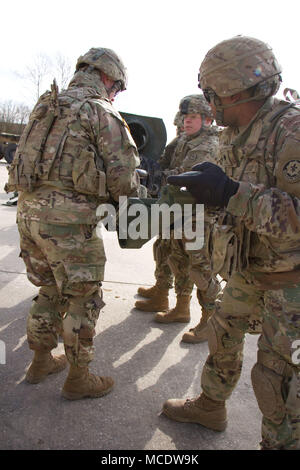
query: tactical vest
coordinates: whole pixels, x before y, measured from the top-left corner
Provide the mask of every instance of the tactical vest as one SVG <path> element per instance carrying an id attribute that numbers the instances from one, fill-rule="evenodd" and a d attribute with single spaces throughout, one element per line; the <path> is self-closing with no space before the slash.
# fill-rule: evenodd
<path id="1" fill-rule="evenodd" d="M 43 184 L 49 184 L 106 199 L 106 177 L 103 162 L 96 147 L 88 137 L 76 125 L 82 106 L 92 98 L 78 98 L 71 93 L 65 92 L 58 95 L 58 90 L 54 81 L 52 88 L 40 97 L 21 136 L 13 161 L 9 169 L 9 177 L 6 191 L 20 191 L 31 192 Z M 80 136 L 76 140 L 76 130 Z M 77 130 L 72 129 L 72 124 Z M 94 98 L 102 98 L 98 96 Z"/>
<path id="2" fill-rule="evenodd" d="M 238 181 L 249 182 L 255 184 L 262 184 L 267 188 L 276 187 L 275 169 L 276 161 L 275 148 L 277 127 L 280 122 L 280 118 L 295 104 L 281 101 L 262 118 L 257 120 L 250 129 L 248 135 L 242 134 L 235 139 L 233 143 L 227 142 L 225 133 L 225 140 L 219 149 L 219 163 L 223 168 L 226 174 Z M 209 248 L 212 259 L 212 267 L 215 274 L 219 273 L 224 279 L 228 279 L 235 271 L 241 272 L 249 267 L 250 248 L 255 242 L 257 235 L 246 228 L 243 222 L 236 224 L 235 217 L 223 210 L 214 228 Z"/>
<path id="3" fill-rule="evenodd" d="M 184 171 L 190 170 L 194 164 L 200 163 L 199 156 L 203 153 L 199 147 L 201 144 L 206 151 L 210 150 L 212 154 L 215 153 L 213 144 L 215 140 L 217 147 L 218 132 L 214 127 L 212 128 L 204 128 L 200 130 L 197 134 L 192 136 L 188 136 L 184 134 L 178 139 L 178 142 L 170 163 L 169 169 L 174 169 L 182 166 L 185 159 L 189 156 L 189 167 L 184 167 Z M 213 161 L 215 155 L 211 155 L 210 161 Z M 206 157 L 202 157 L 202 161 L 203 159 Z"/>

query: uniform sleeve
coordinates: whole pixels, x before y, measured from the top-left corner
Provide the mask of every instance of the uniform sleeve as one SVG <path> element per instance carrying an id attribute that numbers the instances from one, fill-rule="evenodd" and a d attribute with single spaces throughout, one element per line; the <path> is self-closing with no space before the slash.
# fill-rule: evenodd
<path id="1" fill-rule="evenodd" d="M 162 170 L 163 170 L 167 169 L 170 165 L 172 156 L 174 152 L 178 141 L 178 137 L 176 137 L 166 146 L 163 153 L 159 159 L 158 162 Z"/>
<path id="2" fill-rule="evenodd" d="M 113 199 L 118 202 L 119 196 L 137 196 L 139 191 L 139 179 L 136 170 L 140 163 L 137 149 L 126 123 L 118 117 L 117 113 L 115 115 L 98 107 L 98 121 L 96 125 L 96 139 L 99 154 L 104 163 L 105 168 L 107 189 Z"/>
<path id="3" fill-rule="evenodd" d="M 227 210 L 234 215 L 242 217 L 246 225 L 249 229 L 262 235 L 271 236 L 280 240 L 284 237 L 284 241 L 293 240 L 300 240 L 300 112 L 296 115 L 286 116 L 277 128 L 275 139 L 276 143 L 274 147 L 275 159 L 275 165 L 274 174 L 277 187 L 268 189 L 261 185 L 254 185 L 242 182 L 238 191 L 230 200 L 228 205 Z"/>
<path id="4" fill-rule="evenodd" d="M 197 146 L 189 151 L 183 161 L 181 165 L 182 171 L 187 171 L 191 170 L 194 165 L 207 161 L 214 163 L 216 163 L 216 158 L 218 150 L 218 139 L 216 135 L 211 135 L 207 134 L 206 137 L 204 133 L 204 137 L 202 140 Z"/>
<path id="5" fill-rule="evenodd" d="M 261 235 L 270 236 L 273 238 L 289 240 L 300 240 L 300 199 L 280 190 L 276 188 L 267 189 L 261 186 L 242 182 L 238 191 L 229 201 L 227 208 L 228 212 L 243 219 L 248 229 Z"/>

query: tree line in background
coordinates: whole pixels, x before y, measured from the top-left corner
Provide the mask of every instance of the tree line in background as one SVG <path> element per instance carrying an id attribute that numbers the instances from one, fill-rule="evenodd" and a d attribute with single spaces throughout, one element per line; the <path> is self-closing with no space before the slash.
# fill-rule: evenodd
<path id="1" fill-rule="evenodd" d="M 38 99 L 42 93 L 49 89 L 54 77 L 60 89 L 66 88 L 73 74 L 73 63 L 71 66 L 71 61 L 60 53 L 57 53 L 53 60 L 47 54 L 39 53 L 33 59 L 32 63 L 26 67 L 23 72 L 15 72 L 16 76 L 22 81 L 22 85 L 26 89 L 29 96 L 28 100 L 32 105 L 14 102 L 12 99 L 3 101 L 0 101 L 0 132 L 15 133 L 26 124 L 32 108 L 34 104 Z"/>

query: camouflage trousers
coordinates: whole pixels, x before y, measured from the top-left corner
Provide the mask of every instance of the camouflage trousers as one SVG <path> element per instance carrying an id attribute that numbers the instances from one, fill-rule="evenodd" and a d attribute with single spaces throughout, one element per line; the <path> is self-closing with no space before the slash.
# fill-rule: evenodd
<path id="1" fill-rule="evenodd" d="M 33 299 L 27 322 L 27 338 L 30 349 L 37 351 L 50 351 L 58 345 L 58 334 L 63 338 L 66 355 L 69 362 L 74 365 L 85 366 L 92 360 L 94 352 L 93 340 L 96 325 L 100 311 L 104 304 L 102 299 L 101 282 L 104 275 L 105 255 L 103 241 L 97 237 L 95 227 L 86 225 L 52 225 L 26 219 L 19 219 L 18 224 L 20 238 L 21 256 L 26 266 L 28 279 L 35 285 L 40 287 L 38 295 Z"/>
<path id="2" fill-rule="evenodd" d="M 191 295 L 195 283 L 197 289 L 197 297 L 202 309 L 209 310 L 214 310 L 216 297 L 221 292 L 221 287 L 217 277 L 212 274 L 210 264 L 205 252 L 205 248 L 198 250 L 186 250 L 185 243 L 186 239 L 175 239 L 173 233 L 171 233 L 171 239 L 166 239 L 158 238 L 153 245 L 154 259 L 156 263 L 155 276 L 157 284 L 164 288 L 172 288 L 173 284 L 173 278 L 175 278 L 175 291 L 177 295 Z"/>
<path id="3" fill-rule="evenodd" d="M 168 263 L 168 259 L 170 252 L 170 240 L 158 237 L 153 245 L 153 255 L 155 263 L 155 273 L 154 273 L 157 285 L 164 289 L 171 289 L 173 286 L 173 274 Z"/>
<path id="4" fill-rule="evenodd" d="M 261 333 L 258 343 L 258 350 L 257 361 L 252 371 L 252 382 L 258 404 L 263 415 L 262 424 L 262 439 L 261 446 L 265 449 L 298 449 L 300 444 L 300 365 L 293 362 L 293 346 L 296 340 L 300 340 L 300 286 L 268 291 L 259 290 L 253 283 L 240 274 L 235 273 L 229 280 L 224 290 L 221 301 L 217 303 L 216 311 L 209 321 L 209 330 L 208 341 L 210 353 L 202 371 L 201 383 L 203 391 L 212 399 L 224 401 L 229 398 L 240 376 L 243 359 L 243 348 L 245 333 Z"/>

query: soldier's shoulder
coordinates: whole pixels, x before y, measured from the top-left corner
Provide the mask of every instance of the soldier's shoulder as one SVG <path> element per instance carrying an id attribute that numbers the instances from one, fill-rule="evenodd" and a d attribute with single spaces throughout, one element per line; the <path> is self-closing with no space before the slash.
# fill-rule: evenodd
<path id="1" fill-rule="evenodd" d="M 274 109 L 269 119 L 269 123 L 276 123 L 277 129 L 290 131 L 293 129 L 298 132 L 300 132 L 300 101 L 290 102 L 282 100 L 278 100 Z"/>
<path id="2" fill-rule="evenodd" d="M 219 139 L 218 135 L 215 131 L 214 129 L 209 128 L 205 128 L 200 134 L 200 135 L 191 141 L 191 145 L 195 151 L 195 149 L 206 149 L 208 150 L 217 146 L 218 144 Z"/>
<path id="3" fill-rule="evenodd" d="M 82 111 L 88 110 L 90 108 L 94 109 L 95 111 L 99 111 L 99 107 L 101 113 L 117 118 L 118 120 L 122 122 L 124 121 L 122 117 L 119 112 L 115 109 L 110 101 L 106 98 L 96 93 L 92 93 L 91 91 L 87 90 L 83 87 L 74 87 L 61 93 L 59 98 L 61 104 L 70 104 L 75 107 L 79 106 Z"/>
<path id="4" fill-rule="evenodd" d="M 205 129 L 205 133 L 206 131 L 207 136 L 211 136 L 216 137 L 218 138 L 223 128 L 220 127 L 215 125 L 213 125 Z"/>
<path id="5" fill-rule="evenodd" d="M 90 99 L 90 102 L 101 108 L 102 112 L 106 113 L 108 115 L 113 116 L 122 122 L 124 121 L 122 117 L 118 111 L 114 108 L 112 104 L 107 98 L 102 97 L 96 98 L 97 97 Z"/>
<path id="6" fill-rule="evenodd" d="M 180 135 L 176 136 L 174 140 L 176 139 L 176 143 L 178 144 L 184 142 L 188 140 L 188 136 L 185 133 L 185 132 L 181 133 Z"/>

